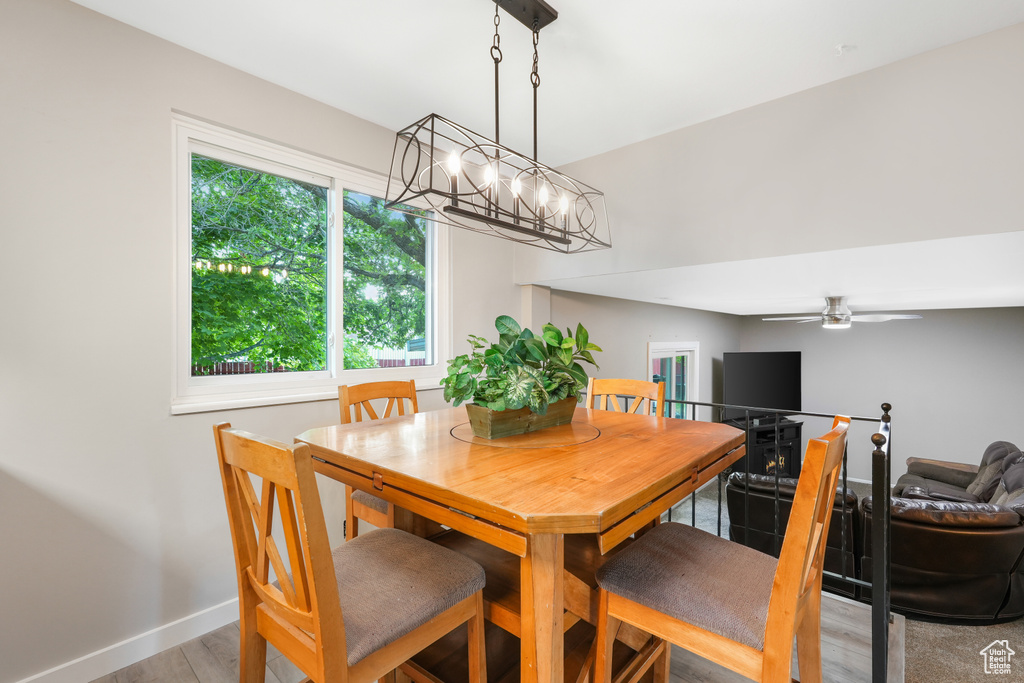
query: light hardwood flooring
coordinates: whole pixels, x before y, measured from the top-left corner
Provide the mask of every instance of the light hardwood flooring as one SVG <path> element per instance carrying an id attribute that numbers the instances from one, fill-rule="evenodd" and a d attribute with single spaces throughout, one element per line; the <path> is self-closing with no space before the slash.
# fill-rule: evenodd
<path id="1" fill-rule="evenodd" d="M 101 678 L 92 683 L 238 683 L 239 631 L 237 622 L 228 625 Z M 822 648 L 824 681 L 838 683 L 866 682 L 871 680 L 870 635 L 870 607 L 825 593 L 822 614 L 823 627 Z M 672 651 L 672 681 L 731 683 L 748 680 L 675 647 Z M 897 615 L 891 627 L 889 677 L 890 683 L 902 683 L 904 679 L 904 617 Z M 271 645 L 268 650 L 266 683 L 297 683 L 305 677 Z"/>

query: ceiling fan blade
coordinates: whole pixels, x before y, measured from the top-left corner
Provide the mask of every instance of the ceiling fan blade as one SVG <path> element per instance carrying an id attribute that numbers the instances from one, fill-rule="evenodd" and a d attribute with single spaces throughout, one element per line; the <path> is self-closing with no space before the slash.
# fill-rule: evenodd
<path id="1" fill-rule="evenodd" d="M 761 319 L 764 321 L 795 321 L 802 322 L 821 321 L 821 315 L 817 315 L 815 316 L 808 316 L 786 317 L 765 318 Z"/>
<path id="2" fill-rule="evenodd" d="M 907 314 L 867 314 L 863 315 L 852 315 L 851 320 L 855 322 L 883 322 L 891 320 L 906 319 L 920 319 L 921 315 Z"/>

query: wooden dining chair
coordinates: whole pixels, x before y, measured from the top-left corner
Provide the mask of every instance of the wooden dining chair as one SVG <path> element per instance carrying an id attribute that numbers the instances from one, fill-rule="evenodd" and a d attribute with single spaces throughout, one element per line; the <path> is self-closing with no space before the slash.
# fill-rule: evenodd
<path id="1" fill-rule="evenodd" d="M 363 421 L 364 411 L 368 419 L 373 420 L 388 418 L 395 412 L 400 416 L 406 414 L 405 403 L 409 404 L 408 413 L 413 414 L 418 412 L 417 394 L 414 380 L 404 381 L 382 381 L 349 386 L 344 384 L 338 387 L 341 424 Z M 347 541 L 357 537 L 359 520 L 363 520 L 379 528 L 395 527 L 395 510 L 393 505 L 378 497 L 345 485 L 346 520 L 345 533 Z M 380 416 L 372 403 L 377 400 L 378 404 L 387 400 Z"/>
<path id="2" fill-rule="evenodd" d="M 650 415 L 665 416 L 665 383 L 626 379 L 597 379 L 590 377 L 588 384 L 586 402 L 586 408 Z M 629 408 L 624 408 L 619 402 L 620 397 L 630 399 L 625 404 Z"/>
<path id="3" fill-rule="evenodd" d="M 611 648 L 620 623 L 627 623 L 655 636 L 626 669 L 637 678 L 653 666 L 656 683 L 668 681 L 671 642 L 755 681 L 774 683 L 791 681 L 793 639 L 796 635 L 800 680 L 805 683 L 822 681 L 820 617 L 822 569 L 833 497 L 845 447 L 849 418 L 836 416 L 830 433 L 809 441 L 779 559 L 687 525 L 666 522 L 647 533 L 598 569 L 599 599 L 594 683 L 611 681 Z"/>
<path id="4" fill-rule="evenodd" d="M 467 622 L 470 682 L 486 680 L 482 591 L 485 581 L 483 569 L 470 559 L 398 529 L 376 529 L 331 551 L 309 449 L 305 444 L 290 446 L 237 430 L 225 423 L 213 427 L 235 555 L 239 591 L 241 640 L 240 683 L 263 683 L 266 669 L 266 648 L 269 641 L 315 683 L 352 683 L 394 679 L 393 671 L 422 649 Z M 280 545 L 271 532 L 278 529 Z M 253 475 L 261 481 L 254 487 Z"/>

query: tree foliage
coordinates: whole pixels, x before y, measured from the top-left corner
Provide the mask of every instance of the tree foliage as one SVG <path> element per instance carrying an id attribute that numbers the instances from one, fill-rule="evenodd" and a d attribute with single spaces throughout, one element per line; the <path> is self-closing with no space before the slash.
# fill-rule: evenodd
<path id="1" fill-rule="evenodd" d="M 269 366 L 292 371 L 326 369 L 327 352 L 329 188 L 245 168 L 195 154 L 192 163 L 192 364 L 207 365 L 225 361 L 252 361 L 258 373 Z M 382 200 L 364 194 L 344 192 L 343 302 L 345 367 L 377 367 L 370 348 L 403 348 L 408 341 L 426 335 L 427 232 L 425 219 L 386 209 Z"/>
<path id="2" fill-rule="evenodd" d="M 423 337 L 426 331 L 427 235 L 425 218 L 384 208 L 384 200 L 363 194 L 346 192 L 344 196 L 344 324 L 346 336 L 352 336 L 365 345 L 380 348 L 404 348 L 409 340 Z"/>
<path id="3" fill-rule="evenodd" d="M 192 354 L 193 364 L 204 365 L 225 361 L 253 361 L 261 371 L 266 362 L 288 370 L 321 370 L 326 368 L 327 270 L 327 188 L 244 168 L 196 155 L 192 164 Z"/>

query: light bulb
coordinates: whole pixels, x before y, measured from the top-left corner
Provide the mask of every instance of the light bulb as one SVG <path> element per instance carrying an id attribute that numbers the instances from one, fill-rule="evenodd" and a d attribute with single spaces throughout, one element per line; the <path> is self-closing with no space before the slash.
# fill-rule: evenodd
<path id="1" fill-rule="evenodd" d="M 489 163 L 485 168 L 484 179 L 484 183 L 485 187 L 489 187 L 493 183 L 494 179 L 494 171 L 492 166 Z"/>
<path id="2" fill-rule="evenodd" d="M 269 275 L 269 268 L 263 268 L 261 272 L 262 275 L 266 277 L 267 276 Z"/>
<path id="3" fill-rule="evenodd" d="M 519 225 L 520 217 L 520 198 L 521 184 L 520 179 L 517 177 L 512 180 L 511 189 L 513 196 L 513 209 L 514 223 Z"/>
<path id="4" fill-rule="evenodd" d="M 563 216 L 564 217 L 568 210 L 568 198 L 562 194 L 559 201 L 559 209 Z"/>
<path id="5" fill-rule="evenodd" d="M 459 173 L 461 164 L 460 163 L 460 159 L 456 152 L 452 151 L 449 156 L 447 163 L 449 172 L 453 175 Z"/>
<path id="6" fill-rule="evenodd" d="M 549 197 L 549 193 L 547 185 L 543 184 L 539 191 L 539 201 L 541 205 L 546 205 L 548 201 Z"/>
<path id="7" fill-rule="evenodd" d="M 218 267 L 219 272 L 225 272 L 226 270 L 226 268 L 225 264 L 221 263 Z"/>

